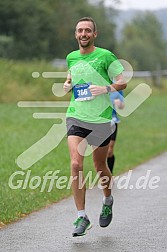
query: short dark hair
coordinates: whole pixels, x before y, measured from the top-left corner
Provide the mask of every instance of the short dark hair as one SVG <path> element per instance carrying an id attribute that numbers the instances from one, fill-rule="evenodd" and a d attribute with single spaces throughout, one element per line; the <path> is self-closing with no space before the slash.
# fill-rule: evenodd
<path id="1" fill-rule="evenodd" d="M 84 18 L 80 18 L 77 22 L 76 25 L 76 27 L 78 23 L 84 21 L 88 21 L 92 22 L 93 26 L 94 32 L 97 31 L 97 27 L 95 22 L 92 17 L 82 17 Z"/>

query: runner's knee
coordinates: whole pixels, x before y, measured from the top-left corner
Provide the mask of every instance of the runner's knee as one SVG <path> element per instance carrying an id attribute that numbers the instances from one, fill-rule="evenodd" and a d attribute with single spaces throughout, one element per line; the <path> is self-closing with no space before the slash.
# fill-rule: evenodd
<path id="1" fill-rule="evenodd" d="M 83 170 L 83 164 L 77 160 L 75 160 L 71 162 L 71 166 L 72 174 L 76 176 L 79 174 L 80 173 L 78 172 Z"/>

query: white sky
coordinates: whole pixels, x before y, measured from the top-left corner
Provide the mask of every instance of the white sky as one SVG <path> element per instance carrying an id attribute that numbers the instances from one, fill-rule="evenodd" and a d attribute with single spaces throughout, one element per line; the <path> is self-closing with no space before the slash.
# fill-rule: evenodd
<path id="1" fill-rule="evenodd" d="M 167 0 L 120 0 L 121 3 L 119 4 L 115 4 L 114 0 L 106 0 L 106 5 L 110 5 L 118 9 L 125 9 L 123 10 L 132 9 L 149 10 L 155 10 L 163 8 L 167 8 Z"/>

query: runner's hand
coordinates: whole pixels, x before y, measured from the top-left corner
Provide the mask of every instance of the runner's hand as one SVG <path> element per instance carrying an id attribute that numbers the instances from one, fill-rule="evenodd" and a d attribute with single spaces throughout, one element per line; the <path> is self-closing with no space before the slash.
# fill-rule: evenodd
<path id="1" fill-rule="evenodd" d="M 124 108 L 124 102 L 120 101 L 122 100 L 116 99 L 114 100 L 114 104 L 117 108 L 122 109 Z"/>
<path id="2" fill-rule="evenodd" d="M 107 92 L 106 87 L 104 86 L 90 85 L 90 87 L 89 88 L 92 95 L 93 96 L 97 96 L 102 94 L 106 94 Z"/>
<path id="3" fill-rule="evenodd" d="M 67 76 L 67 79 L 64 84 L 63 88 L 66 93 L 68 93 L 72 88 L 71 77 L 69 73 Z"/>

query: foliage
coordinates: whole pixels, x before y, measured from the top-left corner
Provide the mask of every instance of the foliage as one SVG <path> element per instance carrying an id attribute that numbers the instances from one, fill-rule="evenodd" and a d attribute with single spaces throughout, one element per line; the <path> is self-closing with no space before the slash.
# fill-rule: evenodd
<path id="1" fill-rule="evenodd" d="M 167 60 L 166 62 L 167 51 L 167 47 L 164 41 L 162 27 L 161 23 L 157 19 L 155 15 L 151 12 L 147 12 L 142 15 L 137 15 L 130 23 L 126 24 L 123 30 L 123 36 L 122 40 L 119 45 L 119 52 L 122 57 L 132 63 L 134 69 L 139 70 L 155 70 L 160 63 L 162 67 L 166 68 Z"/>
<path id="2" fill-rule="evenodd" d="M 57 58 L 64 58 L 68 52 L 77 48 L 77 45 L 74 36 L 74 32 L 76 21 L 83 16 L 92 16 L 98 24 L 100 36 L 96 39 L 98 45 L 109 49 L 114 46 L 115 40 L 113 39 L 114 35 L 114 26 L 112 20 L 107 18 L 106 10 L 102 0 L 96 4 L 92 4 L 87 0 L 79 0 L 81 1 L 73 0 L 42 0 L 44 1 L 36 0 L 26 0 L 22 1 L 18 0 L 7 0 L 0 2 L 0 34 L 9 38 L 13 42 L 10 44 L 11 50 L 4 53 L 5 47 L 3 45 L 3 51 L 1 51 L 0 56 L 15 59 L 31 59 L 36 58 L 40 59 Z M 0 48 L 2 47 L 0 39 Z"/>

